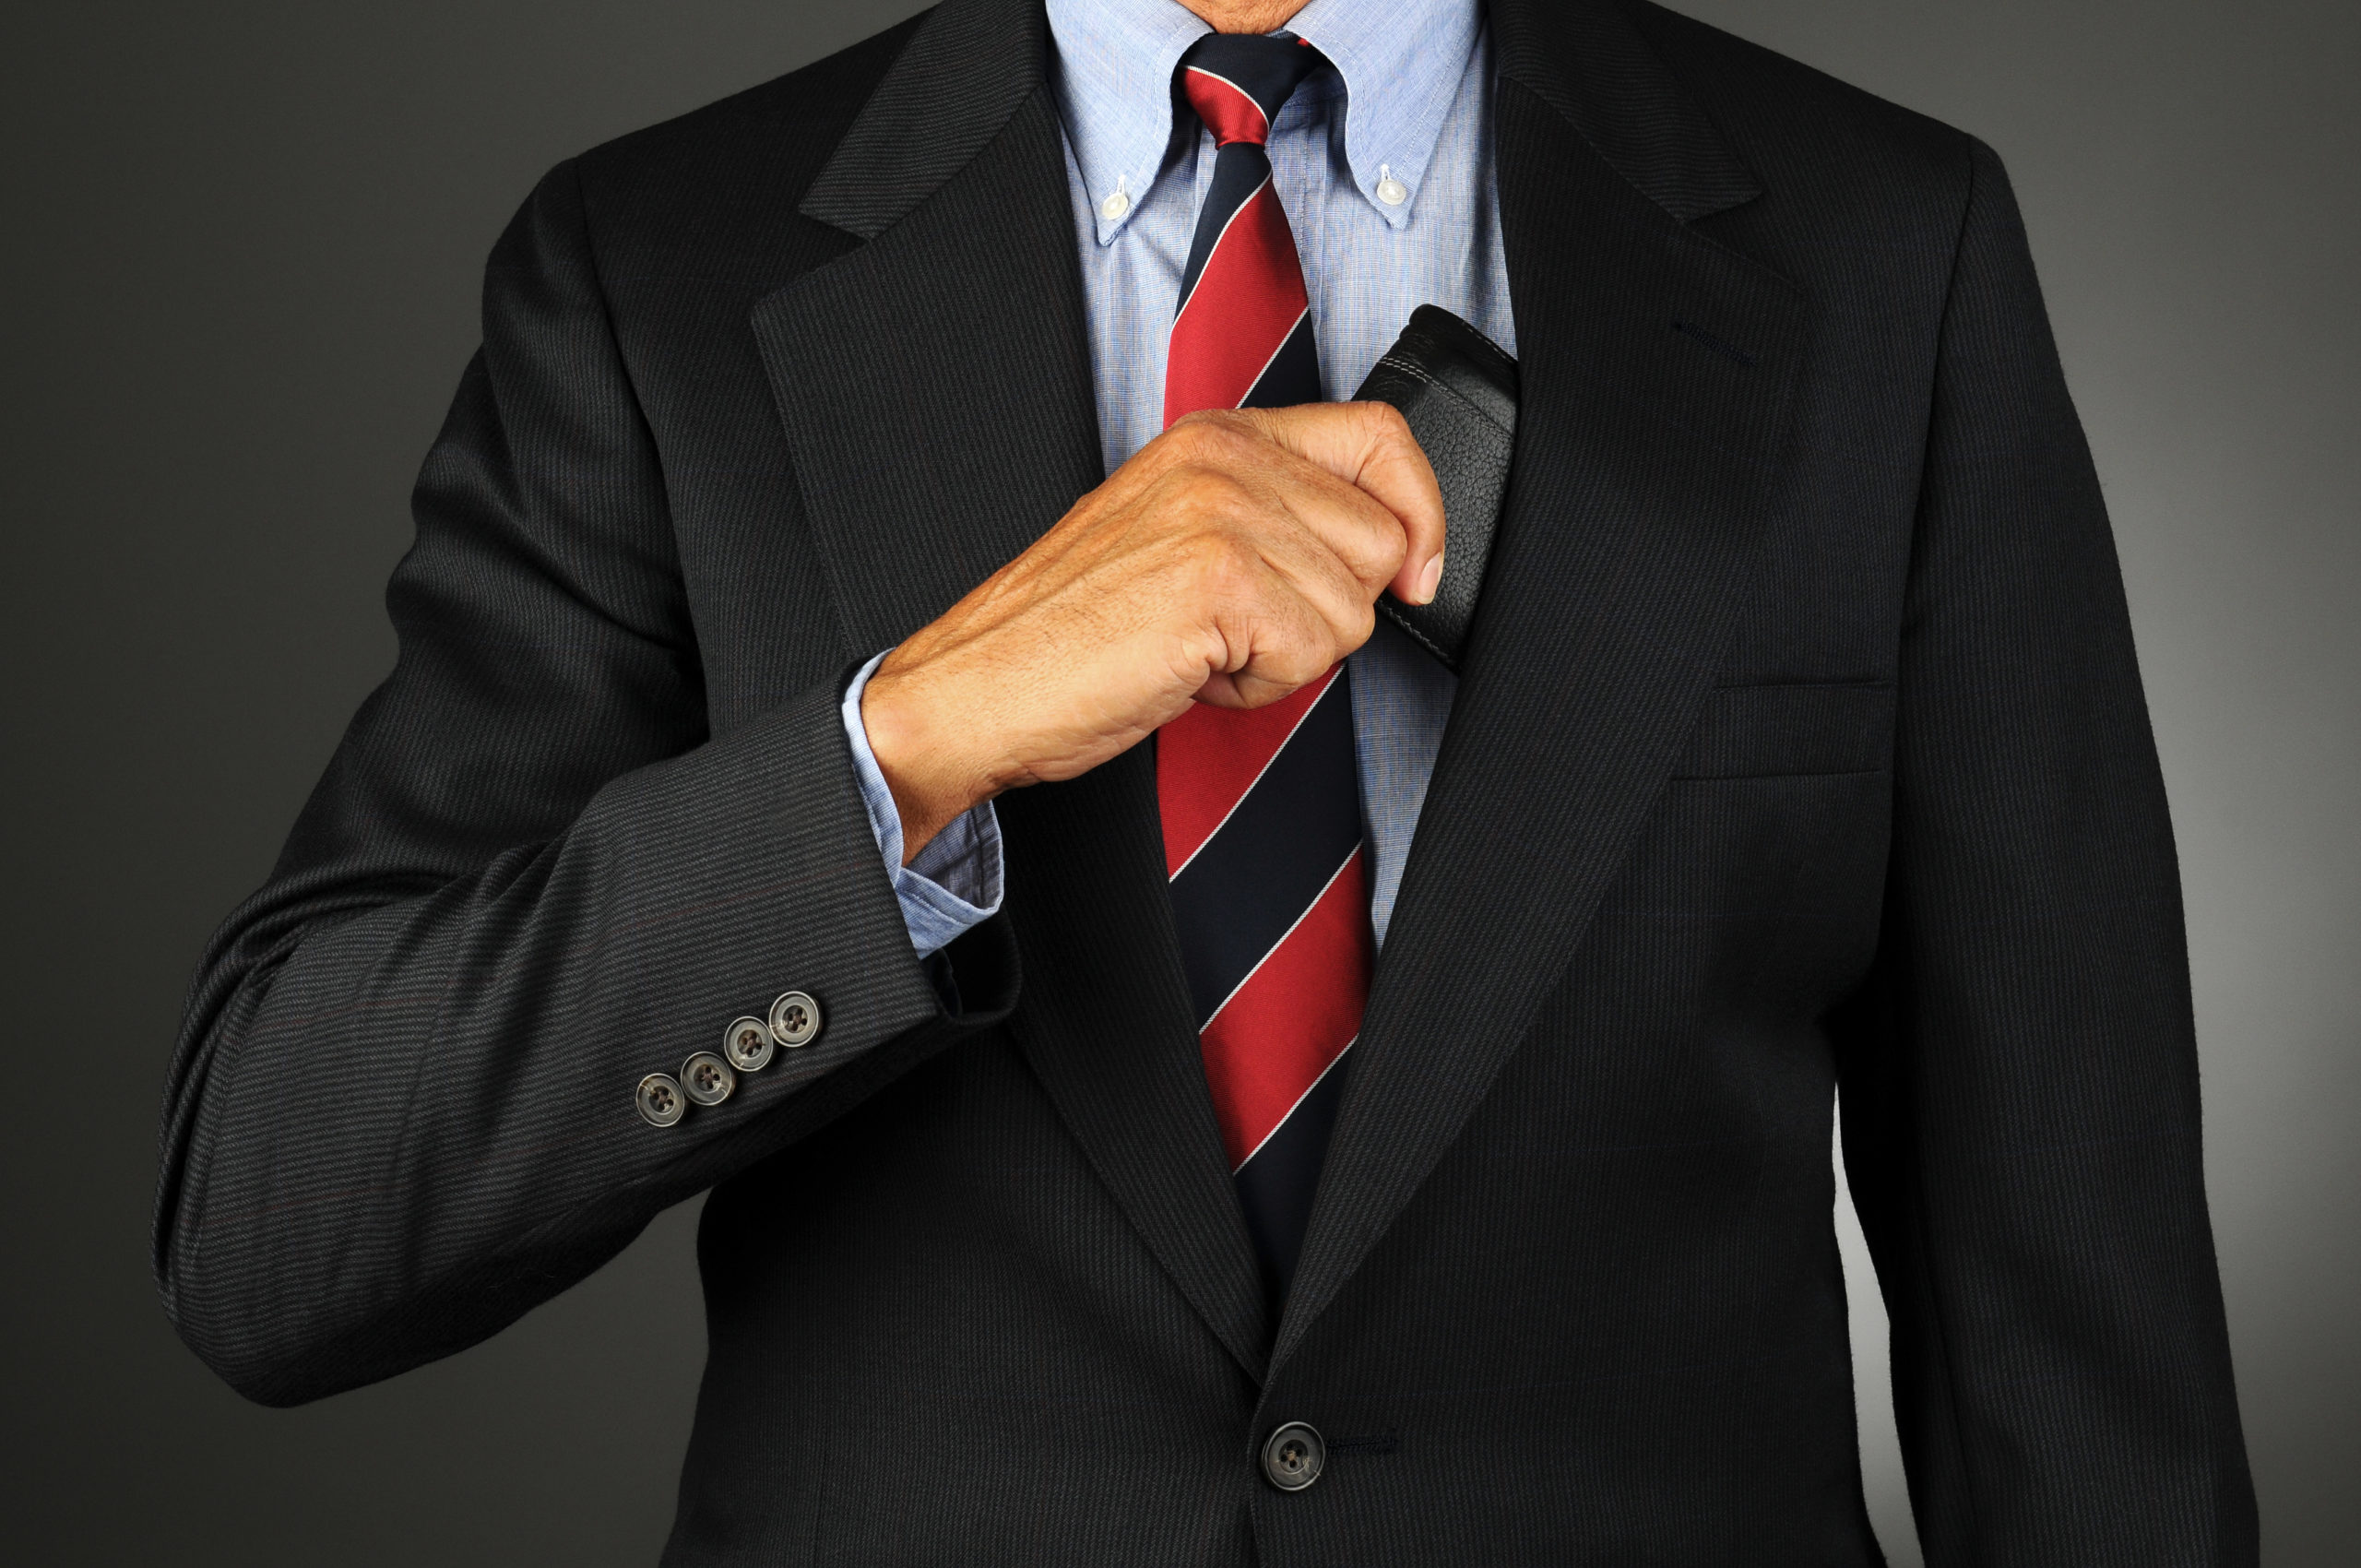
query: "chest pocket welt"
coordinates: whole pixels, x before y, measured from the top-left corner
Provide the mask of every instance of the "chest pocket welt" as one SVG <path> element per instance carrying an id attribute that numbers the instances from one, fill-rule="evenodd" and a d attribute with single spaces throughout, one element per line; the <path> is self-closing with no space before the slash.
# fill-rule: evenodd
<path id="1" fill-rule="evenodd" d="M 1895 702 L 1894 687 L 1889 683 L 1762 684 L 1717 687 L 1710 693 L 1694 732 L 1672 773 L 1676 778 L 1719 778 L 1860 773 L 1889 766 Z"/>

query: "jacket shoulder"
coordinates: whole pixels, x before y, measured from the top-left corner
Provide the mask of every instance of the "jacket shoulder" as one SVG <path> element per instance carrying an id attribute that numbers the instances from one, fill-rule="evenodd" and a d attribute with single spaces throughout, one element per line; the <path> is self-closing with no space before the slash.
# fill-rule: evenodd
<path id="1" fill-rule="evenodd" d="M 1786 55 L 1645 0 L 1623 0 L 1622 7 L 1648 43 L 1739 154 L 1773 191 L 1809 192 L 1844 207 L 1845 196 L 1869 202 L 1919 199 L 1955 201 L 1964 194 L 1979 143 L 1961 130 L 1866 91 Z"/>
<path id="2" fill-rule="evenodd" d="M 774 219 L 782 210 L 792 212 L 904 47 L 930 13 L 922 13 L 808 65 L 686 113 L 595 147 L 574 160 L 593 225 L 604 240 L 649 238 L 708 229 L 715 220 L 733 212 Z"/>

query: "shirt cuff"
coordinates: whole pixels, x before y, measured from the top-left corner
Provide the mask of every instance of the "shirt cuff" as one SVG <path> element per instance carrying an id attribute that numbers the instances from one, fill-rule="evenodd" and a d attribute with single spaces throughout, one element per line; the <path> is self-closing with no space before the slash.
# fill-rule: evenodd
<path id="1" fill-rule="evenodd" d="M 868 741 L 860 709 L 864 687 L 890 649 L 872 657 L 852 678 L 842 702 L 841 715 L 861 797 L 913 946 L 921 959 L 929 958 L 966 932 L 999 912 L 1003 892 L 1002 839 L 993 805 L 987 800 L 956 818 L 904 866 L 905 837 L 898 810 Z"/>

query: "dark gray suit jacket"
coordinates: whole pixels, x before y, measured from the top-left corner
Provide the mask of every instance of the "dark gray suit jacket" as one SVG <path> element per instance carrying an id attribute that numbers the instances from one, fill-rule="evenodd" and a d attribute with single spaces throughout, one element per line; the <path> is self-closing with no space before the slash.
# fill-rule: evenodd
<path id="1" fill-rule="evenodd" d="M 2201 1181 L 2198 1097 L 2174 852 L 2108 530 L 2002 171 L 1977 143 L 1699 25 L 1625 0 L 1493 0 L 1499 181 L 1525 390 L 1512 494 L 1291 1300 L 1264 1301 L 1202 1078 L 1164 891 L 1151 763 L 1142 753 L 1005 800 L 1006 910 L 955 946 L 955 1010 L 914 959 L 857 794 L 836 708 L 841 679 L 1027 545 L 1100 475 L 1068 201 L 1035 0 L 953 1 L 808 70 L 561 165 L 531 197 L 490 263 L 483 343 L 419 484 L 417 541 L 389 589 L 400 662 L 359 714 L 269 881 L 206 955 L 169 1087 L 155 1265 L 182 1334 L 236 1388 L 274 1404 L 318 1398 L 468 1347 L 599 1266 L 660 1209 L 709 1187 L 701 1246 L 712 1347 L 670 1562 L 1861 1564 L 1877 1560 L 1859 1487 L 1828 1151 L 1833 1091 L 1894 1328 L 1895 1381 L 1919 1522 L 1934 1563 L 2248 1563 L 2255 1537 Z M 792 986 L 822 1000 L 824 1033 L 667 1130 L 636 1116 L 633 1090 Z M 1319 1484 L 1285 1495 L 1258 1479 L 1257 1442 L 1296 1419 L 1335 1444 Z"/>

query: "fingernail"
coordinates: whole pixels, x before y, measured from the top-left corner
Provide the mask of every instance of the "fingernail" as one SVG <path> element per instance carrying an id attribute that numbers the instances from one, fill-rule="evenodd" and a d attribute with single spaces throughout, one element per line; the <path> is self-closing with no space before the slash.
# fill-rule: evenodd
<path id="1" fill-rule="evenodd" d="M 1418 601 L 1421 604 L 1431 603 L 1437 592 L 1443 564 L 1443 557 L 1439 553 L 1432 557 L 1422 571 L 1418 587 Z"/>

